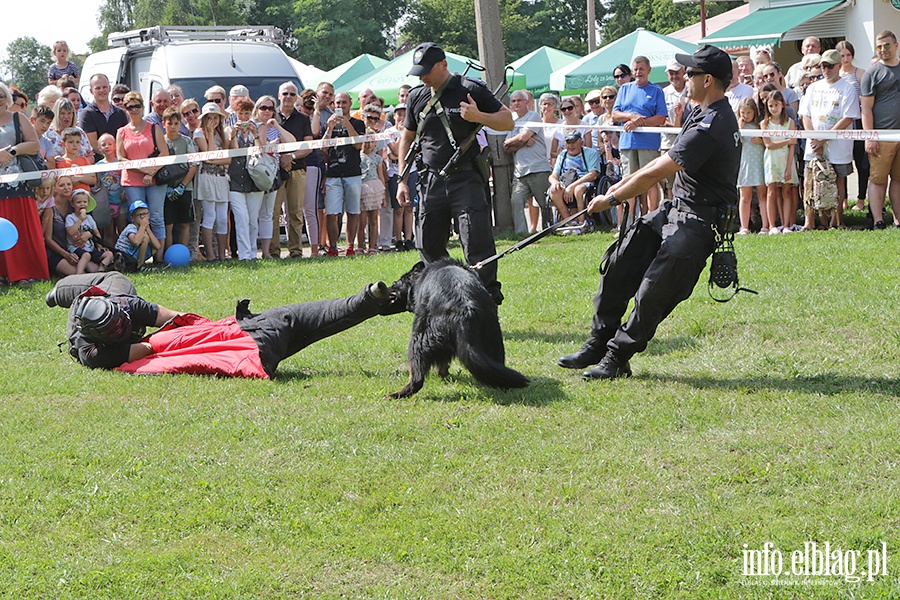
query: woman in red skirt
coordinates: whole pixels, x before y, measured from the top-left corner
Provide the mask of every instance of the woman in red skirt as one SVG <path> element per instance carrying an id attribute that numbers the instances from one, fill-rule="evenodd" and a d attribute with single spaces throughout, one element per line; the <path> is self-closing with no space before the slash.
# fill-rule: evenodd
<path id="1" fill-rule="evenodd" d="M 18 240 L 12 248 L 0 252 L 0 286 L 12 284 L 27 284 L 33 281 L 49 279 L 47 259 L 43 241 L 43 233 L 32 189 L 23 182 L 2 182 L 0 186 L 0 217 L 9 220 L 18 230 Z M 8 86 L 0 81 L 0 175 L 12 175 L 20 172 L 16 158 L 16 154 L 35 154 L 40 150 L 36 133 L 28 119 L 19 113 L 8 110 L 12 102 L 12 94 Z"/>

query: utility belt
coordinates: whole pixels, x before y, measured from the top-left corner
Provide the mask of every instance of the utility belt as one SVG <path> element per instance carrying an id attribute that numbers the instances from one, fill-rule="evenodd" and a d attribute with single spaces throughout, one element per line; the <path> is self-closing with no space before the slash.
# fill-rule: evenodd
<path id="1" fill-rule="evenodd" d="M 694 215 L 707 222 L 714 223 L 724 216 L 728 207 L 701 205 L 676 197 L 673 201 L 675 206 L 679 211 Z"/>

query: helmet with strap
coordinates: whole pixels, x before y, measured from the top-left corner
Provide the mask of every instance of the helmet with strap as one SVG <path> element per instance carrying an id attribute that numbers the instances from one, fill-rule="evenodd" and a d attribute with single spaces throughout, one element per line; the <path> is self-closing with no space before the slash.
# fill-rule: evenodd
<path id="1" fill-rule="evenodd" d="M 78 306 L 75 316 L 75 327 L 88 340 L 101 343 L 126 343 L 130 341 L 132 330 L 131 318 L 127 311 L 118 303 L 107 297 L 99 296 L 84 298 Z"/>

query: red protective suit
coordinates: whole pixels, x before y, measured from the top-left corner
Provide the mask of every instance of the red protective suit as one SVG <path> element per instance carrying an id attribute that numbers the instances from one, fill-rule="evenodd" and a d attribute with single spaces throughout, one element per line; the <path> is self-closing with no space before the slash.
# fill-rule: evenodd
<path id="1" fill-rule="evenodd" d="M 159 330 L 141 340 L 150 344 L 155 353 L 138 360 L 125 363 L 115 369 L 122 372 L 141 374 L 178 373 L 219 375 L 237 377 L 251 377 L 269 379 L 261 361 L 258 344 L 237 323 L 234 317 L 213 321 L 195 314 L 184 314 L 176 317 Z"/>

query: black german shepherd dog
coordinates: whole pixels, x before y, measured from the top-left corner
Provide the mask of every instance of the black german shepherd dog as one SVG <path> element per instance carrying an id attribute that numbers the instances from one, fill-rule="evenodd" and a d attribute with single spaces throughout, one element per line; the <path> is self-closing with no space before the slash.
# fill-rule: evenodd
<path id="1" fill-rule="evenodd" d="M 453 259 L 444 259 L 428 264 L 420 262 L 391 286 L 390 291 L 396 298 L 388 312 L 401 312 L 404 308 L 415 315 L 408 352 L 410 371 L 410 382 L 402 389 L 389 395 L 392 399 L 411 396 L 422 388 L 427 371 L 434 365 L 442 378 L 447 376 L 451 360 L 456 356 L 479 382 L 496 388 L 522 388 L 528 385 L 528 379 L 522 374 L 505 366 L 505 351 L 495 303 L 473 269 Z"/>

